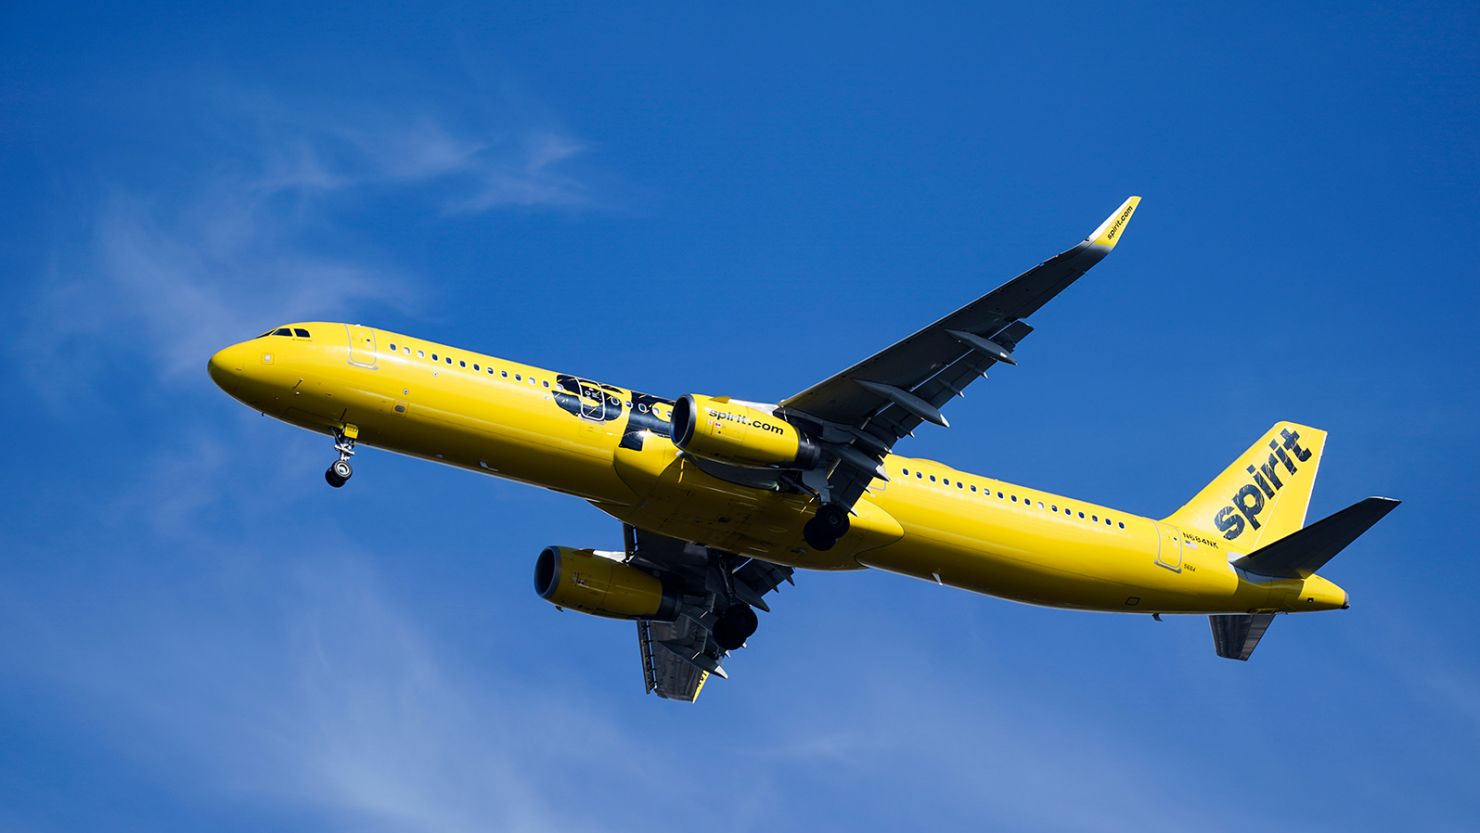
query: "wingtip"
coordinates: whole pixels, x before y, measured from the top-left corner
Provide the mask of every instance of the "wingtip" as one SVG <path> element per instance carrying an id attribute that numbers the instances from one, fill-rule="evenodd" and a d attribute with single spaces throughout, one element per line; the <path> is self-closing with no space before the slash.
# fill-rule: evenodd
<path id="1" fill-rule="evenodd" d="M 1113 213 L 1089 236 L 1088 240 L 1091 244 L 1102 247 L 1108 250 L 1115 247 L 1134 213 L 1141 199 L 1139 195 L 1132 195 L 1126 199 L 1118 209 Z"/>

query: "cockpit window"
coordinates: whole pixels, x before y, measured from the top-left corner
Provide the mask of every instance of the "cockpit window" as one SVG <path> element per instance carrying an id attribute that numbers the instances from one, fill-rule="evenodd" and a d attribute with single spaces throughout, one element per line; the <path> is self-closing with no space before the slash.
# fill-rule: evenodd
<path id="1" fill-rule="evenodd" d="M 310 334 L 308 330 L 301 328 L 294 328 L 293 332 L 296 337 L 303 338 L 309 338 Z"/>
<path id="2" fill-rule="evenodd" d="M 285 327 L 275 330 L 272 334 L 276 336 L 286 336 L 291 337 L 292 334 L 290 328 Z"/>

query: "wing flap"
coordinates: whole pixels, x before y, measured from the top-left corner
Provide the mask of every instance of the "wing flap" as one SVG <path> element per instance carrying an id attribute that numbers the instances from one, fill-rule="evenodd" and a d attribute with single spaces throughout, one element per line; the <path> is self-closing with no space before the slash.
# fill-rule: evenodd
<path id="1" fill-rule="evenodd" d="M 674 647 L 675 643 L 687 646 L 694 642 L 691 621 L 682 618 L 673 622 L 638 620 L 637 626 L 646 690 L 663 698 L 689 702 L 695 702 L 707 679 L 709 673 L 683 657 Z"/>
<path id="2" fill-rule="evenodd" d="M 718 614 L 742 603 L 766 611 L 770 610 L 763 597 L 785 583 L 792 583 L 792 568 L 709 548 L 627 526 L 624 532 L 630 561 L 663 576 L 666 586 L 682 587 L 682 600 L 673 621 L 638 620 L 637 631 L 646 692 L 668 699 L 694 703 L 710 675 L 728 678 L 722 664 L 731 652 L 717 642 L 713 630 L 722 619 Z"/>

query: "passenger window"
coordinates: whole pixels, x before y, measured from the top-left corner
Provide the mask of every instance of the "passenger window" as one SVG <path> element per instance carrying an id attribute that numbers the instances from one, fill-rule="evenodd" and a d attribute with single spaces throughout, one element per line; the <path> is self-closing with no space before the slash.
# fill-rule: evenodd
<path id="1" fill-rule="evenodd" d="M 959 480 L 955 483 L 958 489 L 962 489 L 964 488 L 964 484 L 960 481 Z"/>
<path id="2" fill-rule="evenodd" d="M 943 485 L 949 486 L 950 482 L 948 478 L 943 478 Z"/>
<path id="3" fill-rule="evenodd" d="M 544 381 L 543 382 L 543 387 L 548 389 L 550 387 L 550 383 L 546 380 Z M 615 406 L 618 403 L 612 402 L 611 404 Z"/>
<path id="4" fill-rule="evenodd" d="M 1097 515 L 1091 515 L 1091 518 L 1092 522 L 1098 522 L 1099 519 L 1098 519 Z"/>
<path id="5" fill-rule="evenodd" d="M 977 492 L 977 488 L 974 484 L 970 486 L 970 490 L 973 494 Z"/>
<path id="6" fill-rule="evenodd" d="M 1005 498 L 1005 494 L 1001 491 L 999 490 L 996 495 L 1000 498 L 998 499 L 1003 499 Z"/>
<path id="7" fill-rule="evenodd" d="M 1108 525 L 1112 525 L 1112 523 L 1111 519 L 1107 517 L 1104 522 Z"/>
<path id="8" fill-rule="evenodd" d="M 1125 525 L 1123 521 L 1118 523 L 1119 527 L 1119 528 L 1124 529 Z"/>
<path id="9" fill-rule="evenodd" d="M 489 367 L 486 372 L 490 375 L 495 375 L 495 369 L 491 367 Z"/>
<path id="10" fill-rule="evenodd" d="M 1085 518 L 1085 514 L 1081 511 L 1079 512 L 1078 513 L 1078 517 L 1081 519 Z"/>
<path id="11" fill-rule="evenodd" d="M 937 481 L 937 477 L 935 475 L 931 475 L 930 474 L 929 479 L 932 483 Z"/>
<path id="12" fill-rule="evenodd" d="M 481 370 L 480 365 L 476 362 L 473 366 L 473 368 L 475 372 Z"/>
<path id="13" fill-rule="evenodd" d="M 1057 505 L 1051 505 L 1050 510 L 1051 511 L 1055 513 L 1058 513 L 1058 509 Z"/>
<path id="14" fill-rule="evenodd" d="M 1016 503 L 1018 499 L 1016 495 L 1012 495 L 1011 497 L 1011 501 Z"/>
<path id="15" fill-rule="evenodd" d="M 467 364 L 465 360 L 459 360 L 458 364 L 459 364 L 460 367 L 466 368 Z"/>
<path id="16" fill-rule="evenodd" d="M 1044 508 L 1044 505 L 1042 501 L 1038 501 L 1037 504 L 1037 508 L 1042 509 Z"/>
<path id="17" fill-rule="evenodd" d="M 918 480 L 919 479 L 923 477 L 922 473 L 921 472 L 917 470 L 915 474 Z"/>
<path id="18" fill-rule="evenodd" d="M 439 361 L 439 357 L 437 353 L 433 353 L 432 352 L 431 357 L 433 361 Z"/>
<path id="19" fill-rule="evenodd" d="M 516 381 L 522 381 L 522 377 L 521 374 L 520 374 L 515 373 L 514 377 Z"/>
<path id="20" fill-rule="evenodd" d="M 506 379 L 509 375 L 506 369 L 505 371 L 501 371 L 501 376 Z"/>
<path id="21" fill-rule="evenodd" d="M 309 338 L 310 336 L 309 332 L 305 329 L 301 328 L 295 328 L 294 331 L 295 336 L 301 338 Z"/>
<path id="22" fill-rule="evenodd" d="M 909 475 L 909 471 L 906 467 L 902 469 L 902 473 L 905 477 Z"/>
<path id="23" fill-rule="evenodd" d="M 283 327 L 285 328 L 280 328 L 273 332 L 273 335 L 278 336 L 291 336 L 291 332 L 289 328 Z"/>
<path id="24" fill-rule="evenodd" d="M 426 354 L 423 350 L 417 350 L 416 355 L 421 358 L 425 358 Z"/>
<path id="25" fill-rule="evenodd" d="M 453 361 L 452 357 L 448 356 L 449 357 L 445 357 L 445 360 L 446 364 L 450 365 L 454 362 Z"/>
<path id="26" fill-rule="evenodd" d="M 405 355 L 411 355 L 411 348 L 407 347 L 403 347 L 403 351 Z"/>

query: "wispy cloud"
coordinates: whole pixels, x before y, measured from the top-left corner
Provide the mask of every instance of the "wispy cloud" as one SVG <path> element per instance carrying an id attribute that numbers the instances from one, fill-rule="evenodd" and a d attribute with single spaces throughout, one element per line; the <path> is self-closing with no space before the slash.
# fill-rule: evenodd
<path id="1" fill-rule="evenodd" d="M 324 113 L 313 107 L 241 96 L 204 106 L 198 118 L 210 126 L 210 154 L 179 152 L 184 175 L 162 176 L 142 186 L 123 173 L 102 177 L 81 212 L 92 215 L 86 232 L 71 228 L 60 237 L 77 242 L 53 253 L 51 271 L 40 279 L 27 340 L 27 356 L 35 369 L 65 364 L 74 371 L 63 378 L 39 371 L 32 378 L 58 399 L 85 385 L 86 369 L 113 355 L 141 350 L 165 382 L 198 372 L 212 349 L 278 321 L 347 316 L 369 304 L 417 304 L 416 280 L 349 217 L 367 204 L 396 206 L 401 216 L 429 218 L 476 214 L 506 208 L 567 210 L 594 205 L 592 191 L 566 167 L 587 145 L 546 124 L 496 120 L 474 127 L 453 127 L 453 120 L 424 113 Z M 162 144 L 161 155 L 182 149 Z"/>
<path id="2" fill-rule="evenodd" d="M 477 131 L 458 132 L 441 120 L 423 115 L 390 122 L 382 117 L 355 119 L 315 116 L 307 122 L 275 121 L 271 129 L 279 148 L 254 186 L 268 193 L 284 190 L 323 192 L 360 188 L 393 187 L 424 190 L 426 202 L 452 213 L 478 213 L 501 208 L 570 208 L 595 205 L 595 197 L 588 185 L 563 167 L 589 150 L 587 144 L 550 127 L 530 126 L 515 130 L 504 124 Z"/>
<path id="3" fill-rule="evenodd" d="M 765 742 L 744 749 L 747 756 L 769 764 L 825 773 L 841 783 L 888 784 L 887 797 L 905 793 L 929 797 L 932 819 L 959 819 L 963 825 L 1008 829 L 1121 832 L 1127 831 L 1240 828 L 1253 815 L 1244 811 L 1215 810 L 1197 798 L 1151 788 L 1158 780 L 1154 749 L 1133 749 L 1137 743 L 1110 728 L 1056 709 L 1003 680 L 996 691 L 966 690 L 942 683 L 942 674 L 928 666 L 929 654 L 920 658 L 918 645 L 874 645 L 868 653 L 891 657 L 892 670 L 851 676 L 847 699 L 827 702 L 825 709 L 799 703 Z M 861 795 L 851 800 L 855 810 L 881 815 L 881 826 L 894 809 L 890 800 Z M 859 657 L 846 667 L 867 667 L 868 657 Z M 928 687 L 913 683 L 930 679 Z"/>
<path id="4" fill-rule="evenodd" d="M 17 599 L 1 619 L 48 659 L 40 666 L 14 655 L 13 671 L 54 683 L 85 723 L 94 723 L 105 747 L 184 794 L 240 801 L 269 813 L 310 813 L 337 829 L 470 833 L 488 830 L 531 831 L 630 829 L 648 815 L 645 806 L 618 800 L 646 778 L 682 785 L 684 774 L 659 761 L 646 761 L 641 770 L 608 768 L 641 746 L 607 718 L 551 691 L 530 692 L 522 675 L 458 661 L 386 592 L 364 561 L 349 553 L 304 559 L 285 576 L 275 563 L 270 575 L 220 549 L 201 553 L 211 563 L 233 565 L 228 569 L 193 572 L 195 592 L 162 598 L 136 575 L 123 580 L 128 592 L 99 597 L 91 620 L 56 623 Z M 576 783 L 582 800 L 569 802 Z"/>

